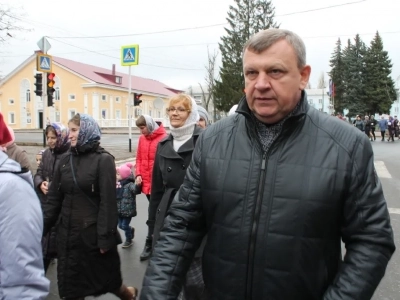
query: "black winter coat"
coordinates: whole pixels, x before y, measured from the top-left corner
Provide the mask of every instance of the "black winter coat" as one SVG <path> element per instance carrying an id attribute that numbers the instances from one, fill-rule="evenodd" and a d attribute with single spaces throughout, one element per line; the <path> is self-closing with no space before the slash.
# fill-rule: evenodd
<path id="1" fill-rule="evenodd" d="M 241 100 L 236 114 L 220 121 L 208 128 L 199 138 L 183 184 L 171 205 L 168 215 L 145 276 L 141 296 L 141 300 L 175 299 L 179 293 L 182 281 L 196 249 L 204 234 L 208 231 L 208 238 L 203 257 L 203 277 L 210 300 L 245 300 L 255 299 L 284 300 L 311 300 L 332 299 L 365 300 L 371 298 L 375 289 L 383 276 L 388 262 L 395 248 L 389 215 L 381 184 L 375 172 L 372 148 L 366 135 L 343 121 L 324 114 L 308 106 L 304 92 L 300 110 L 284 123 L 282 131 L 267 153 L 263 152 L 246 99 Z M 347 250 L 343 262 L 341 258 L 341 238 L 346 245 Z"/>
<path id="2" fill-rule="evenodd" d="M 58 248 L 58 284 L 60 297 L 75 298 L 91 295 L 97 295 L 117 290 L 122 284 L 119 255 L 117 251 L 117 244 L 121 242 L 117 229 L 118 218 L 116 198 L 116 172 L 114 158 L 96 143 L 85 145 L 80 152 L 69 152 L 62 156 L 59 166 L 56 170 L 54 178 L 48 194 L 48 200 L 44 205 L 44 235 L 55 222 L 60 214 L 61 218 L 58 228 L 57 236 Z M 75 174 L 79 189 L 74 183 L 71 166 L 71 160 L 74 167 Z M 100 254 L 100 249 L 110 249 L 104 254 Z"/>
<path id="3" fill-rule="evenodd" d="M 196 141 L 202 130 L 201 128 L 196 126 L 191 138 L 187 141 L 176 151 L 173 148 L 173 138 L 171 134 L 159 142 L 156 153 L 153 168 L 151 196 L 149 206 L 149 223 L 151 224 L 155 223 L 153 237 L 153 248 L 158 239 L 160 231 L 163 225 L 165 217 L 168 211 L 169 206 L 172 201 L 175 194 L 183 182 L 187 167 L 189 166 Z"/>
<path id="4" fill-rule="evenodd" d="M 63 153 L 57 153 L 50 149 L 46 149 L 43 153 L 41 162 L 34 177 L 34 185 L 38 195 L 41 202 L 42 207 L 47 201 L 47 195 L 44 195 L 40 187 L 43 181 L 49 181 L 49 188 L 51 185 L 53 180 L 54 172 L 58 167 L 60 158 Z M 47 235 L 43 237 L 42 242 L 43 253 L 43 257 L 48 259 L 57 257 L 56 236 L 56 229 L 54 226 Z"/>

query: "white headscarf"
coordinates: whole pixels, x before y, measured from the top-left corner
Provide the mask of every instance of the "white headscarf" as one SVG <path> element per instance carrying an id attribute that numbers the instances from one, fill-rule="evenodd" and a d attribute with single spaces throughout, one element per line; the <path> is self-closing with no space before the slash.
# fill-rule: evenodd
<path id="1" fill-rule="evenodd" d="M 146 126 L 149 132 L 149 133 L 153 133 L 155 130 L 159 128 L 159 126 L 154 120 L 151 116 L 143 114 L 142 116 L 145 118 Z"/>
<path id="2" fill-rule="evenodd" d="M 234 115 L 237 109 L 238 105 L 237 104 L 235 105 L 229 110 L 228 115 L 229 116 L 233 115 L 233 113 Z"/>

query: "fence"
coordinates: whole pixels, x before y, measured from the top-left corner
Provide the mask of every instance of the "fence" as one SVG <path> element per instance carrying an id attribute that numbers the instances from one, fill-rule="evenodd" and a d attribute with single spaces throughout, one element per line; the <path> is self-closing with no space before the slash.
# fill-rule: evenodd
<path id="1" fill-rule="evenodd" d="M 129 126 L 129 119 L 98 119 L 97 122 L 101 128 L 128 128 Z M 168 119 L 164 118 L 153 118 L 156 122 L 160 122 L 162 123 L 164 127 L 169 127 L 170 124 Z M 136 119 L 132 117 L 132 127 L 136 127 L 135 123 Z"/>

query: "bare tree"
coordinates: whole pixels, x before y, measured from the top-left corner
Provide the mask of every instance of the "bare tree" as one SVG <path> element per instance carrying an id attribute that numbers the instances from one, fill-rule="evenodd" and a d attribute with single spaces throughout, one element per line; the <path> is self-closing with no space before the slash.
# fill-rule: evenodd
<path id="1" fill-rule="evenodd" d="M 208 49 L 208 62 L 206 66 L 205 67 L 206 69 L 205 84 L 204 88 L 201 83 L 198 83 L 200 87 L 202 93 L 202 97 L 204 100 L 204 105 L 207 112 L 209 111 L 209 105 L 211 101 L 212 101 L 214 109 L 213 120 L 215 121 L 216 108 L 215 106 L 214 99 L 213 95 L 215 90 L 215 72 L 216 60 L 218 55 L 218 51 L 214 50 L 214 52 L 210 53 Z"/>
<path id="2" fill-rule="evenodd" d="M 30 31 L 30 29 L 26 28 L 17 24 L 23 21 L 19 18 L 20 14 L 16 12 L 17 9 L 8 6 L 0 3 L 0 44 L 4 44 L 7 40 L 15 37 L 15 33 L 21 31 Z"/>
<path id="3" fill-rule="evenodd" d="M 320 89 L 322 89 L 326 87 L 325 77 L 324 72 L 321 72 L 320 76 L 319 76 L 317 88 Z"/>

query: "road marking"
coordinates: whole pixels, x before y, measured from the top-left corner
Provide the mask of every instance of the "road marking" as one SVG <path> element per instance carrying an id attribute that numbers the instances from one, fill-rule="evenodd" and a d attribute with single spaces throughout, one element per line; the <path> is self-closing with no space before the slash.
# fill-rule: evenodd
<path id="1" fill-rule="evenodd" d="M 392 178 L 392 177 L 385 165 L 386 164 L 382 161 L 375 161 L 374 163 L 377 174 L 379 178 Z"/>
<path id="2" fill-rule="evenodd" d="M 400 214 L 400 208 L 388 208 L 389 212 L 389 213 L 394 214 Z"/>

